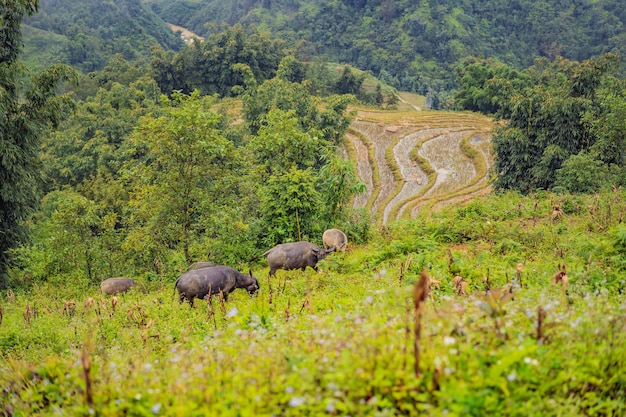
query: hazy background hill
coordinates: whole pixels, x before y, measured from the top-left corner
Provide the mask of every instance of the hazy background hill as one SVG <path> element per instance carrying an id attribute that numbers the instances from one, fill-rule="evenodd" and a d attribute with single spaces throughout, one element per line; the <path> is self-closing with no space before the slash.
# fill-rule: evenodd
<path id="1" fill-rule="evenodd" d="M 453 70 L 456 63 L 468 56 L 493 57 L 520 69 L 529 66 L 536 57 L 554 58 L 559 55 L 572 60 L 585 60 L 610 51 L 619 52 L 623 61 L 626 54 L 626 9 L 619 0 L 588 0 L 549 2 L 537 0 L 462 2 L 447 0 L 385 0 L 381 1 L 365 0 L 201 0 L 123 0 L 103 2 L 94 0 L 43 0 L 39 13 L 29 20 L 25 32 L 27 55 L 30 59 L 49 60 L 57 57 L 85 71 L 100 69 L 112 53 L 121 52 L 128 60 L 146 55 L 155 44 L 166 50 L 179 48 L 182 44 L 170 31 L 165 22 L 179 25 L 203 36 L 220 31 L 222 23 L 252 25 L 271 32 L 293 45 L 302 60 L 322 59 L 349 63 L 362 69 L 369 70 L 382 81 L 402 90 L 426 94 L 454 88 Z"/>

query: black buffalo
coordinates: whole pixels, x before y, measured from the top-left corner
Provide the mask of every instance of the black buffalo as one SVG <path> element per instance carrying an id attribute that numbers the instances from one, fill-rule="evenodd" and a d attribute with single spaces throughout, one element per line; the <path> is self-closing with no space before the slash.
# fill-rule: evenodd
<path id="1" fill-rule="evenodd" d="M 276 245 L 262 255 L 267 257 L 270 268 L 269 274 L 275 276 L 276 270 L 281 269 L 287 270 L 298 269 L 305 270 L 307 266 L 312 268 L 317 271 L 317 262 L 325 258 L 329 252 L 333 252 L 335 248 L 325 250 L 312 243 L 304 241 L 287 243 Z"/>
<path id="2" fill-rule="evenodd" d="M 211 297 L 221 292 L 226 302 L 228 298 L 228 294 L 238 288 L 246 289 L 251 296 L 260 289 L 258 280 L 253 276 L 251 272 L 247 275 L 227 266 L 209 266 L 203 268 L 192 270 L 184 273 L 176 280 L 175 287 L 179 294 L 179 300 L 181 303 L 186 299 L 192 307 L 194 298 L 203 299 L 206 297 Z"/>
<path id="3" fill-rule="evenodd" d="M 101 283 L 101 291 L 106 294 L 112 295 L 125 292 L 129 290 L 137 285 L 133 279 L 124 277 L 118 277 L 114 278 L 110 278 L 106 280 Z"/>

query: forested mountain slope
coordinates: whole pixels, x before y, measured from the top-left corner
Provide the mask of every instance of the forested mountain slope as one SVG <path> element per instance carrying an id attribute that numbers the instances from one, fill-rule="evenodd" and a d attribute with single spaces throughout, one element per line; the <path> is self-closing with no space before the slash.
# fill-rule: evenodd
<path id="1" fill-rule="evenodd" d="M 520 0 L 469 2 L 456 2 L 448 0 L 425 0 L 418 2 L 407 0 L 288 0 L 204 0 L 200 1 L 182 0 L 123 0 L 112 2 L 89 0 L 43 0 L 39 13 L 27 22 L 30 26 L 48 32 L 37 35 L 32 29 L 26 29 L 27 59 L 47 59 L 41 52 L 55 46 L 61 50 L 61 60 L 87 71 L 102 68 L 111 53 L 120 52 L 133 59 L 147 53 L 155 43 L 165 49 L 178 48 L 181 44 L 168 30 L 165 22 L 179 25 L 203 36 L 220 31 L 222 23 L 253 25 L 273 33 L 296 48 L 301 60 L 326 59 L 349 63 L 359 68 L 372 71 L 375 76 L 401 90 L 429 94 L 437 100 L 446 99 L 435 93 L 454 88 L 453 69 L 456 63 L 470 55 L 497 58 L 519 69 L 529 66 L 537 56 L 553 58 L 559 55 L 572 60 L 584 60 L 609 51 L 620 52 L 623 60 L 626 55 L 626 10 L 620 0 L 574 0 L 555 2 L 536 0 Z"/>
<path id="2" fill-rule="evenodd" d="M 139 0 L 122 0 L 110 1 L 88 0 L 40 0 L 39 12 L 27 20 L 22 27 L 25 43 L 25 59 L 32 66 L 41 67 L 51 63 L 61 62 L 72 65 L 85 72 L 100 70 L 114 54 L 120 53 L 128 60 L 134 60 L 148 56 L 152 48 L 156 46 L 166 49 L 178 49 L 183 43 L 164 22 Z"/>
<path id="3" fill-rule="evenodd" d="M 496 57 L 518 68 L 528 67 L 536 56 L 553 58 L 558 55 L 575 60 L 584 60 L 612 50 L 626 56 L 626 9 L 619 0 L 546 2 L 542 0 L 492 0 L 477 2 L 461 2 L 446 0 L 425 0 L 417 2 L 408 0 L 314 0 L 310 1 L 292 0 L 257 1 L 243 0 L 222 1 L 150 0 L 149 4 L 165 20 L 185 27 L 204 36 L 213 29 L 205 23 L 255 24 L 266 28 L 295 43 L 302 39 L 306 41 L 299 44 L 303 58 L 324 54 L 335 60 L 348 62 L 362 69 L 368 69 L 385 81 L 402 90 L 427 93 L 429 89 L 445 89 L 451 81 L 450 72 L 454 64 L 468 55 Z"/>

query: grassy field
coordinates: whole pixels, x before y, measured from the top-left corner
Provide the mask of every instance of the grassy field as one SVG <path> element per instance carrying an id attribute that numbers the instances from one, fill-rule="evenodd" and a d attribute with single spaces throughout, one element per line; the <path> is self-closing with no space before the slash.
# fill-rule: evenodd
<path id="1" fill-rule="evenodd" d="M 234 291 L 227 303 L 215 298 L 210 302 L 196 300 L 194 309 L 177 303 L 171 279 L 141 282 L 139 287 L 117 297 L 103 296 L 96 287 L 85 287 L 60 276 L 27 290 L 3 292 L 0 299 L 0 415 L 188 416 L 193 415 L 320 415 L 381 416 L 396 415 L 619 416 L 626 415 L 626 303 L 624 299 L 626 261 L 626 192 L 618 190 L 587 197 L 538 193 L 527 198 L 514 194 L 482 196 L 466 205 L 422 212 L 415 218 L 394 222 L 376 232 L 365 246 L 352 246 L 348 252 L 332 254 L 319 264 L 320 271 L 281 271 L 270 280 L 265 262 L 251 265 L 262 289 L 253 299 L 243 290 Z M 414 290 L 423 270 L 437 282 L 423 304 L 415 304 Z M 554 277 L 564 263 L 567 273 L 554 284 Z M 563 213 L 553 217 L 553 206 L 558 204 Z"/>

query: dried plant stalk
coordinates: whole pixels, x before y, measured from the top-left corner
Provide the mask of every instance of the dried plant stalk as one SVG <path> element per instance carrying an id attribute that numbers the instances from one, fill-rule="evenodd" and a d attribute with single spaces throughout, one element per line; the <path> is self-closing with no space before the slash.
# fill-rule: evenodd
<path id="1" fill-rule="evenodd" d="M 544 334 L 544 322 L 547 314 L 545 310 L 540 306 L 538 309 L 537 330 L 537 334 L 536 336 L 538 343 L 543 343 L 545 335 Z"/>
<path id="2" fill-rule="evenodd" d="M 211 317 L 213 319 L 214 325 L 215 330 L 217 330 L 217 323 L 215 315 L 215 311 L 214 306 L 212 302 L 212 298 L 210 297 L 206 297 L 205 300 L 207 304 L 207 320 L 211 321 Z"/>
<path id="3" fill-rule="evenodd" d="M 87 347 L 83 346 L 81 354 L 81 361 L 83 369 L 83 374 L 85 381 L 85 392 L 87 405 L 91 408 L 93 405 L 92 387 L 90 378 L 91 362 L 89 351 Z"/>
<path id="4" fill-rule="evenodd" d="M 523 263 L 519 263 L 517 264 L 516 273 L 516 277 L 517 281 L 519 284 L 520 288 L 523 288 L 522 277 L 522 271 L 524 266 Z"/>
<path id="5" fill-rule="evenodd" d="M 415 358 L 414 369 L 416 377 L 421 377 L 420 366 L 420 351 L 419 346 L 421 335 L 421 318 L 423 309 L 423 305 L 428 293 L 429 287 L 429 278 L 427 273 L 424 269 L 421 274 L 420 279 L 414 285 L 414 360 Z"/>

